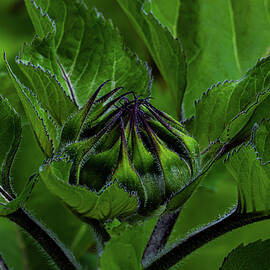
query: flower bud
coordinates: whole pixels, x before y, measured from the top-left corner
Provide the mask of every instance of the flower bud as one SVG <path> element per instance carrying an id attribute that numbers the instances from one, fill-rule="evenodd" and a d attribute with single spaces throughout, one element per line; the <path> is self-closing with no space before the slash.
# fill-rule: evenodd
<path id="1" fill-rule="evenodd" d="M 161 207 L 164 207 L 170 198 L 189 183 L 200 172 L 200 156 L 197 142 L 189 136 L 180 123 L 165 113 L 160 111 L 150 104 L 149 99 L 136 97 L 132 92 L 125 93 L 114 98 L 115 93 L 121 88 L 118 88 L 96 100 L 99 89 L 80 112 L 68 121 L 62 131 L 62 151 L 61 156 L 72 162 L 66 168 L 69 174 L 62 177 L 58 174 L 57 178 L 67 185 L 95 194 L 96 200 L 85 200 L 84 204 L 89 205 L 78 210 L 78 205 L 67 200 L 68 195 L 58 195 L 62 192 L 57 193 L 55 188 L 51 187 L 52 191 L 62 198 L 68 205 L 83 216 L 104 220 L 116 217 L 127 217 L 133 214 L 141 216 L 149 216 Z M 45 168 L 51 169 L 50 178 L 56 171 L 57 163 L 52 163 Z M 118 200 L 121 192 L 128 194 L 117 206 L 114 201 Z M 109 202 L 107 206 L 100 204 L 99 210 L 97 200 Z M 47 183 L 48 182 L 44 168 L 41 174 Z M 96 213 L 92 212 L 93 208 L 96 208 Z M 100 199 L 106 193 L 106 198 Z M 103 208 L 108 208 L 105 214 Z M 102 213 L 97 216 L 97 212 Z M 50 186 L 54 184 L 50 182 Z"/>

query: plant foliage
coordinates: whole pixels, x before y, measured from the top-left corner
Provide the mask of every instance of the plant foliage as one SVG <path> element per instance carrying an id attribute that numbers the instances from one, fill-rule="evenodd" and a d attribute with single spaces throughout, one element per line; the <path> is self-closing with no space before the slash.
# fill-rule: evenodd
<path id="1" fill-rule="evenodd" d="M 0 8 L 8 14 L 20 9 L 23 14 L 28 14 L 26 25 L 33 23 L 16 41 L 21 44 L 22 37 L 35 33 L 30 42 L 25 43 L 19 53 L 12 45 L 14 33 L 6 34 L 3 62 L 0 67 L 0 227 L 0 269 L 7 269 L 168 269 L 181 263 L 184 258 L 205 244 L 226 233 L 243 226 L 270 218 L 270 164 L 269 138 L 270 130 L 270 89 L 269 22 L 270 0 L 228 1 L 190 0 L 119 0 L 112 2 L 125 23 L 117 26 L 94 7 L 93 1 L 73 0 L 24 0 L 24 5 L 15 1 L 1 1 Z M 198 200 L 200 208 L 190 211 L 191 221 L 207 204 L 200 199 L 202 189 L 216 193 L 219 185 L 224 185 L 234 178 L 238 198 L 225 214 L 217 220 L 212 212 L 207 226 L 198 221 L 199 228 L 181 238 L 184 213 L 194 201 Z M 218 264 L 223 269 L 255 269 L 259 264 L 262 269 L 268 269 L 269 240 L 258 240 L 245 246 L 241 244 L 225 257 L 225 255 L 242 241 L 236 237 L 238 242 L 233 242 L 221 252 Z M 127 25 L 134 36 L 130 42 L 126 32 L 120 33 Z M 215 197 L 217 204 L 226 200 L 223 194 Z M 134 53 L 128 48 L 140 44 L 140 49 Z M 27 158 L 27 143 L 32 147 Z M 220 217 L 225 209 L 216 209 Z M 263 230 L 259 237 L 266 237 Z M 230 189 L 230 198 L 234 192 Z"/>

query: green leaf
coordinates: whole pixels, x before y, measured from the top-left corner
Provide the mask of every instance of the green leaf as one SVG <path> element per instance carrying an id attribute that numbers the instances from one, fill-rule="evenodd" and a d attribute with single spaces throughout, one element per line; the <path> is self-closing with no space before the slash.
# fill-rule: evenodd
<path id="1" fill-rule="evenodd" d="M 63 89 L 61 85 L 57 80 L 49 71 L 45 71 L 39 66 L 35 66 L 29 62 L 26 65 L 18 59 L 19 66 L 29 80 L 29 88 L 37 95 L 39 100 L 43 106 L 51 115 L 57 122 L 59 125 L 63 125 L 63 124 L 70 114 L 72 114 L 77 108 L 76 106 L 67 95 Z"/>
<path id="2" fill-rule="evenodd" d="M 28 17 L 23 5 L 23 1 L 18 5 L 18 0 L 2 0 L 0 3 L 0 34 L 1 32 L 0 41 L 0 55 L 3 55 L 4 50 L 10 58 L 8 59 L 13 60 L 15 56 L 21 48 L 21 45 L 27 40 L 31 40 L 33 33 L 33 29 L 30 18 Z"/>
<path id="3" fill-rule="evenodd" d="M 190 117 L 194 111 L 194 101 L 200 97 L 203 92 L 217 81 L 236 79 L 246 72 L 248 68 L 254 65 L 259 58 L 266 55 L 269 48 L 270 40 L 268 33 L 270 24 L 269 17 L 269 1 L 258 0 L 255 4 L 253 0 L 225 1 L 198 0 L 192 1 L 186 0 L 182 0 L 180 8 L 178 34 L 183 44 L 184 49 L 187 55 L 188 67 L 188 86 L 184 100 L 184 111 L 186 117 Z"/>
<path id="4" fill-rule="evenodd" d="M 36 95 L 23 85 L 16 76 L 11 69 L 7 62 L 6 63 L 7 69 L 14 84 L 17 90 L 17 93 L 23 105 L 26 114 L 31 124 L 36 137 L 41 148 L 44 153 L 47 157 L 51 157 L 53 154 L 55 149 L 57 149 L 59 143 L 58 134 L 58 130 L 56 125 L 53 121 L 49 114 L 43 109 L 36 96 Z"/>
<path id="5" fill-rule="evenodd" d="M 135 194 L 130 194 L 118 185 L 117 180 L 105 186 L 99 193 L 89 190 L 85 187 L 72 185 L 68 183 L 71 164 L 61 160 L 59 160 L 51 163 L 52 164 L 44 165 L 40 170 L 40 175 L 49 190 L 64 202 L 76 213 L 83 218 L 91 218 L 101 220 L 113 219 L 115 217 L 124 217 L 129 215 L 136 211 L 138 207 L 138 202 Z"/>
<path id="6" fill-rule="evenodd" d="M 0 152 L 0 176 L 1 184 L 5 190 L 12 194 L 13 194 L 12 188 L 10 182 L 10 172 L 13 161 L 21 140 L 21 135 L 22 131 L 21 124 L 21 120 L 16 112 L 11 106 L 7 100 L 0 96 L 0 127 L 1 125 L 0 134 L 0 147 L 1 151 Z"/>
<path id="7" fill-rule="evenodd" d="M 270 140 L 270 120 L 263 120 L 260 124 L 260 125 L 255 124 L 253 130 L 252 142 L 256 148 L 256 150 L 258 153 L 259 159 L 261 160 L 262 164 L 266 164 L 269 163 L 270 159 L 269 138 Z"/>
<path id="8" fill-rule="evenodd" d="M 45 38 L 48 34 L 55 32 L 56 30 L 55 26 L 53 22 L 46 13 L 44 13 L 42 9 L 37 5 L 35 1 L 29 1 L 25 0 L 26 9 L 27 9 L 29 16 L 34 23 L 33 24 L 36 33 L 41 39 Z"/>
<path id="9" fill-rule="evenodd" d="M 25 116 L 23 107 L 17 94 L 17 92 L 11 79 L 4 65 L 1 65 L 0 68 L 0 85 L 1 83 L 0 93 L 3 97 L 7 98 L 12 106 L 21 117 L 22 119 L 22 124 L 27 121 Z"/>
<path id="10" fill-rule="evenodd" d="M 24 205 L 25 203 L 29 198 L 32 192 L 34 186 L 37 180 L 37 175 L 32 175 L 34 176 L 31 176 L 23 191 L 14 199 L 6 203 L 0 203 L 0 216 L 6 216 L 16 211 Z"/>
<path id="11" fill-rule="evenodd" d="M 71 248 L 72 253 L 78 258 L 82 257 L 87 251 L 90 248 L 96 245 L 93 235 L 90 233 L 89 226 L 88 224 L 85 224 L 81 225 L 72 243 Z"/>
<path id="12" fill-rule="evenodd" d="M 153 218 L 146 221 L 142 224 L 135 225 L 131 226 L 122 227 L 126 225 L 124 225 L 114 230 L 119 233 L 114 233 L 110 241 L 106 245 L 100 261 L 101 266 L 101 270 L 115 270 L 124 269 L 137 270 L 141 270 L 142 268 L 141 262 L 144 250 L 148 241 L 155 224 L 157 218 Z"/>
<path id="13" fill-rule="evenodd" d="M 261 136 L 269 127 L 269 122 L 264 121 L 258 129 L 254 129 L 253 134 L 253 141 L 245 145 L 240 146 L 238 149 L 229 154 L 225 163 L 227 168 L 236 181 L 237 182 L 239 197 L 239 210 L 244 213 L 250 213 L 263 212 L 268 213 L 270 210 L 270 203 L 268 199 L 270 195 L 270 167 L 268 162 L 263 163 L 258 152 L 257 151 L 265 146 L 269 133 L 265 136 Z"/>
<path id="14" fill-rule="evenodd" d="M 81 106 L 85 104 L 100 84 L 109 79 L 113 81 L 112 82 L 109 90 L 105 88 L 99 93 L 103 95 L 117 86 L 122 86 L 146 97 L 149 93 L 148 91 L 150 79 L 148 67 L 140 62 L 129 50 L 124 47 L 120 34 L 115 28 L 110 21 L 106 21 L 96 10 L 88 10 L 82 1 L 70 1 L 66 0 L 56 1 L 39 0 L 35 1 L 26 0 L 27 6 L 33 23 L 39 36 L 31 44 L 24 47 L 20 60 L 25 63 L 30 62 L 36 66 L 40 65 L 44 70 L 48 69 L 52 74 L 56 75 L 57 79 L 61 84 L 68 95 Z M 45 29 L 38 27 L 46 17 L 48 21 L 52 21 L 55 26 L 56 30 L 50 33 L 45 37 L 44 32 L 48 31 L 47 26 Z M 46 13 L 49 16 L 41 16 Z"/>
<path id="15" fill-rule="evenodd" d="M 232 11 L 233 15 L 233 21 L 234 23 L 236 48 L 240 65 L 242 72 L 244 72 L 253 65 L 255 64 L 258 58 L 269 55 L 269 50 L 270 38 L 268 34 L 270 25 L 269 14 L 270 0 L 258 0 L 255 5 L 253 0 L 247 0 L 233 1 L 231 0 Z"/>
<path id="16" fill-rule="evenodd" d="M 184 53 L 179 40 L 175 39 L 167 29 L 163 27 L 153 14 L 149 12 L 147 13 L 143 5 L 145 1 L 141 0 L 136 0 L 132 1 L 126 0 L 117 0 L 124 11 L 129 17 L 133 23 L 138 33 L 145 43 L 155 62 L 166 82 L 169 90 L 171 91 L 174 98 L 176 111 L 180 115 L 181 104 L 186 86 L 186 66 Z M 158 19 L 162 15 L 157 14 Z"/>
<path id="17" fill-rule="evenodd" d="M 220 270 L 236 270 L 257 269 L 264 270 L 268 270 L 270 267 L 269 255 L 270 249 L 270 240 L 261 241 L 263 240 L 259 240 L 249 244 L 245 246 L 242 244 L 230 252 L 226 258 L 225 258 Z"/>
<path id="18" fill-rule="evenodd" d="M 270 83 L 269 79 L 270 57 L 262 59 L 239 80 L 215 85 L 203 94 L 202 98 L 196 103 L 196 111 L 195 118 L 188 124 L 188 128 L 200 144 L 201 150 L 204 150 L 209 144 L 214 142 L 218 139 L 222 142 L 230 142 L 236 140 L 243 141 L 250 135 L 253 124 L 257 121 L 258 122 L 263 118 L 269 116 L 268 105 L 270 101 L 269 95 Z"/>
<path id="19" fill-rule="evenodd" d="M 193 179 L 188 183 L 184 186 L 178 191 L 169 198 L 167 205 L 166 210 L 170 212 L 170 211 L 174 211 L 180 208 L 179 207 L 179 206 L 183 206 L 191 196 L 200 183 L 202 179 L 202 177 L 200 178 L 199 179 L 200 175 Z"/>
<path id="20" fill-rule="evenodd" d="M 174 37 L 175 39 L 177 36 L 177 28 L 178 20 L 180 5 L 180 0 L 174 0 L 167 2 L 169 1 L 163 0 L 149 0 L 151 1 L 146 1 L 145 4 L 144 9 L 148 12 L 150 11 L 156 17 L 160 23 L 168 28 Z"/>

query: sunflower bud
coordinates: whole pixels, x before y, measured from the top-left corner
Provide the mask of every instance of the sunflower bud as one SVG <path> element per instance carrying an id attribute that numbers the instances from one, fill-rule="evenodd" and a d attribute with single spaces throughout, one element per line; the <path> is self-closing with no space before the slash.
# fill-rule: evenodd
<path id="1" fill-rule="evenodd" d="M 136 97 L 132 92 L 125 93 L 115 98 L 114 96 L 120 88 L 114 90 L 97 100 L 96 99 L 102 85 L 83 108 L 67 122 L 62 131 L 62 151 L 59 159 L 52 162 L 42 168 L 41 175 L 49 188 L 60 197 L 81 216 L 103 220 L 130 216 L 135 213 L 141 216 L 148 216 L 161 207 L 166 205 L 167 201 L 187 185 L 200 172 L 200 156 L 197 142 L 191 137 L 187 133 L 179 122 L 150 104 L 149 99 Z M 69 198 L 68 191 L 71 187 L 81 193 L 81 199 L 76 202 Z M 53 175 L 63 183 L 57 189 L 52 180 Z M 61 167 L 64 168 L 65 173 L 61 173 Z M 114 203 L 118 200 L 118 204 Z"/>

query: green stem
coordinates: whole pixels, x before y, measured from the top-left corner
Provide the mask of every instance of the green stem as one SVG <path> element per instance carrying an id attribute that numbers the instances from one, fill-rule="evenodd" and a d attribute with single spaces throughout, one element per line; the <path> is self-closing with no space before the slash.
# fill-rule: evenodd
<path id="1" fill-rule="evenodd" d="M 61 243 L 50 231 L 27 212 L 24 208 L 21 208 L 6 217 L 10 220 L 14 222 L 22 228 L 32 236 L 37 242 L 46 252 L 51 258 L 58 267 L 59 269 L 64 270 L 72 270 L 81 269 L 81 267 L 76 263 L 75 259 L 65 248 Z"/>
<path id="2" fill-rule="evenodd" d="M 195 250 L 199 248 L 210 241 L 228 232 L 243 226 L 270 218 L 270 214 L 261 213 L 259 212 L 255 214 L 251 213 L 247 213 L 243 214 L 238 212 L 238 208 L 236 206 L 230 213 L 218 220 L 211 223 L 205 227 L 196 231 L 180 241 L 179 243 L 168 249 L 164 251 L 157 256 L 154 261 L 150 262 L 148 265 L 144 265 L 144 269 L 151 270 L 163 270 L 168 269 L 177 263 Z"/>

